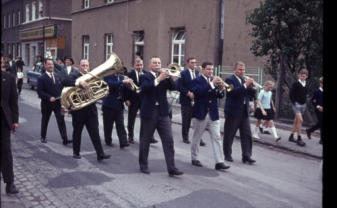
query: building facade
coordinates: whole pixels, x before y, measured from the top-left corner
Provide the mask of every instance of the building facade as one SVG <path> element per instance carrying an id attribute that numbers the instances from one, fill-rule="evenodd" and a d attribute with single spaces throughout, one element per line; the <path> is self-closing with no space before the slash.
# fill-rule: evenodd
<path id="1" fill-rule="evenodd" d="M 246 13 L 258 6 L 259 0 L 247 1 L 243 0 L 129 0 L 72 0 L 72 54 L 75 59 L 88 58 L 93 68 L 103 63 L 113 51 L 119 56 L 127 68 L 131 68 L 136 55 L 143 57 L 146 67 L 151 56 L 159 56 L 162 60 L 162 66 L 167 66 L 171 63 L 177 63 L 183 66 L 187 57 L 196 57 L 200 66 L 202 61 L 211 61 L 216 65 L 231 65 L 236 61 L 241 60 L 252 66 L 264 66 L 264 60 L 253 56 L 250 52 L 251 39 L 248 34 L 250 29 L 246 22 Z"/>
<path id="2" fill-rule="evenodd" d="M 2 46 L 2 54 L 6 55 L 21 56 L 27 66 L 33 66 L 37 56 L 44 56 L 48 53 L 55 57 L 63 57 L 66 55 L 71 55 L 71 6 L 69 1 L 65 0 L 6 0 L 2 2 L 2 38 L 1 42 Z"/>

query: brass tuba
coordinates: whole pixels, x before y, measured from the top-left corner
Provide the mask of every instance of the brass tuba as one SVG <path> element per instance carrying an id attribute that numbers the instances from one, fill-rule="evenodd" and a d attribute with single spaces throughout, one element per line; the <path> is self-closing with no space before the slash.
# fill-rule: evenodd
<path id="1" fill-rule="evenodd" d="M 98 100 L 103 98 L 108 95 L 109 91 L 109 87 L 107 83 L 101 79 L 104 77 L 119 72 L 123 70 L 123 66 L 118 56 L 114 52 L 107 61 L 95 68 L 89 72 L 76 79 L 76 82 L 84 81 L 88 83 L 89 87 L 88 89 L 84 89 L 76 86 L 72 87 L 66 87 L 62 90 L 61 97 L 61 104 L 69 110 L 75 111 L 80 109 Z"/>

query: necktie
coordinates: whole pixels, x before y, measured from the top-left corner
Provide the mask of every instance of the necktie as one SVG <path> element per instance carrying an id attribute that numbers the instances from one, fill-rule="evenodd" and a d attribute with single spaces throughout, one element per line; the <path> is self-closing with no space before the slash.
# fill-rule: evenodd
<path id="1" fill-rule="evenodd" d="M 137 84 L 139 81 L 139 74 L 137 70 L 136 72 L 136 76 Z"/>
<path id="2" fill-rule="evenodd" d="M 54 84 L 55 84 L 55 80 L 52 72 L 50 75 L 50 76 Z"/>
<path id="3" fill-rule="evenodd" d="M 195 77 L 195 72 L 196 71 L 192 70 L 192 81 Z"/>

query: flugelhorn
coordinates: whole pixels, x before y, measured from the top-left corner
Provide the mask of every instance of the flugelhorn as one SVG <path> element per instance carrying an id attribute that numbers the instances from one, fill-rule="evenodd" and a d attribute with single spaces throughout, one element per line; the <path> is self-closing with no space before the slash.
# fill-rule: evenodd
<path id="1" fill-rule="evenodd" d="M 262 86 L 257 82 L 253 79 L 252 87 L 255 88 L 263 89 L 262 88 L 264 87 Z M 243 76 L 244 80 L 249 79 L 251 78 L 248 76 L 244 76 L 244 78 Z"/>
<path id="2" fill-rule="evenodd" d="M 131 88 L 131 90 L 135 91 L 136 93 L 140 93 L 141 89 L 140 87 L 139 87 L 132 81 L 132 83 L 129 83 L 129 84 Z M 125 75 L 123 75 L 125 79 L 131 79 L 132 80 L 132 79 Z"/>
<path id="3" fill-rule="evenodd" d="M 169 65 L 168 66 L 167 68 L 163 68 L 160 70 L 167 71 L 169 74 L 169 76 L 178 77 L 180 77 L 180 73 L 182 69 L 183 68 L 179 67 L 181 66 L 175 63 L 173 63 Z"/>
<path id="4" fill-rule="evenodd" d="M 217 80 L 220 80 L 214 84 L 221 90 L 223 90 L 225 88 L 227 92 L 229 92 L 235 87 L 231 84 L 228 84 L 222 80 L 222 78 L 218 76 L 214 76 L 213 80 L 215 78 L 217 78 Z"/>

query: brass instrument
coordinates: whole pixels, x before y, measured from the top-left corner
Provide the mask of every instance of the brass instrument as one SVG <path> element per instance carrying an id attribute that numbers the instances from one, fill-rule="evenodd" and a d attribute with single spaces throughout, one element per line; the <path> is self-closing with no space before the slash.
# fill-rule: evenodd
<path id="1" fill-rule="evenodd" d="M 229 92 L 235 87 L 231 84 L 227 84 L 227 83 L 223 81 L 221 77 L 216 76 L 213 78 L 217 77 L 219 78 L 218 80 L 220 81 L 214 84 L 221 90 L 223 90 L 225 87 L 227 93 L 228 92 Z"/>
<path id="2" fill-rule="evenodd" d="M 76 79 L 76 83 L 81 83 L 79 82 L 84 81 L 88 83 L 89 87 L 88 89 L 84 89 L 80 87 L 76 86 L 72 87 L 66 87 L 62 90 L 61 97 L 61 104 L 69 110 L 75 111 L 80 109 L 98 100 L 103 98 L 108 95 L 109 91 L 109 87 L 107 83 L 101 79 L 104 77 L 116 73 L 120 73 L 123 69 L 120 58 L 113 52 L 108 60 L 94 69 L 87 73 Z"/>
<path id="3" fill-rule="evenodd" d="M 169 67 L 166 68 L 162 68 L 163 71 L 167 71 L 169 74 L 169 76 L 178 77 L 182 76 L 180 74 L 180 73 L 182 69 L 181 66 L 177 65 L 179 64 L 173 63 L 167 66 Z"/>
<path id="4" fill-rule="evenodd" d="M 133 81 L 131 84 L 129 84 L 131 88 L 131 90 L 135 91 L 136 93 L 140 93 L 141 89 L 141 88 L 137 86 Z M 128 77 L 129 76 L 123 75 L 125 79 L 132 79 Z"/>
<path id="5" fill-rule="evenodd" d="M 264 87 L 262 86 L 257 82 L 254 80 L 253 79 L 252 87 L 255 88 L 261 89 Z M 251 78 L 249 76 L 245 76 L 243 77 L 245 80 Z"/>

